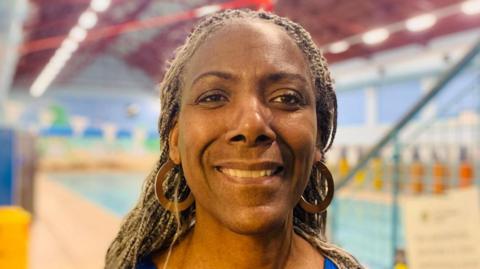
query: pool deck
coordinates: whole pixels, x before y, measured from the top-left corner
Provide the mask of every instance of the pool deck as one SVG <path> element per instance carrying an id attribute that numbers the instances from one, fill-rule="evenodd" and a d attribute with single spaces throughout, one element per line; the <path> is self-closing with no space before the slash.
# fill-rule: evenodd
<path id="1" fill-rule="evenodd" d="M 105 254 L 109 244 L 117 233 L 121 220 L 109 212 L 84 199 L 75 193 L 50 180 L 44 175 L 40 174 L 36 179 L 35 202 L 36 213 L 31 228 L 29 262 L 31 269 L 90 269 L 103 268 Z"/>

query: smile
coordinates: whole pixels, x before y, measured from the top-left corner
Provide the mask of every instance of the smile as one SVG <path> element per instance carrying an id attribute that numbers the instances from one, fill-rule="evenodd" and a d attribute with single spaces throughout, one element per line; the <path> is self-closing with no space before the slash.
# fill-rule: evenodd
<path id="1" fill-rule="evenodd" d="M 282 163 L 267 161 L 262 162 L 247 163 L 243 162 L 224 162 L 215 166 L 215 169 L 221 173 L 231 178 L 254 179 L 269 178 L 281 174 L 284 169 Z"/>
<path id="2" fill-rule="evenodd" d="M 256 178 L 274 175 L 278 169 L 258 170 L 241 170 L 235 169 L 219 168 L 219 171 L 225 174 L 233 177 L 246 178 Z"/>

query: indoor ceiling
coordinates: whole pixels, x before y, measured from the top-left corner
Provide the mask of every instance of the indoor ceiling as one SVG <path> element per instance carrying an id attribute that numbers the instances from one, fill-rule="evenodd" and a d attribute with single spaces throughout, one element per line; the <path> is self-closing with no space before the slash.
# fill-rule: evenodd
<path id="1" fill-rule="evenodd" d="M 160 80 L 164 69 L 164 64 L 172 55 L 173 51 L 184 39 L 195 20 L 187 12 L 202 6 L 221 3 L 256 8 L 255 3 L 264 3 L 269 1 L 261 0 L 254 1 L 240 0 L 232 1 L 192 0 L 166 1 L 160 0 L 113 0 L 110 8 L 99 16 L 99 21 L 89 33 L 86 40 L 82 42 L 78 50 L 57 78 L 56 82 L 67 83 L 73 76 L 93 62 L 97 56 L 105 53 L 124 60 L 128 64 L 141 69 L 155 81 Z M 313 36 L 316 42 L 321 46 L 366 32 L 371 29 L 402 21 L 417 15 L 462 2 L 461 0 L 364 0 L 360 1 L 342 0 L 279 0 L 274 3 L 273 11 L 279 15 L 286 16 L 303 25 Z M 88 8 L 91 0 L 31 0 L 32 8 L 25 25 L 25 36 L 20 51 L 20 56 L 13 84 L 29 87 L 55 52 L 77 21 L 80 14 Z M 412 43 L 424 44 L 429 40 L 435 37 L 480 26 L 480 16 L 463 16 L 459 14 L 445 17 L 429 30 L 419 33 L 400 31 L 394 34 L 385 42 L 376 46 L 355 45 L 343 53 L 325 55 L 330 62 L 335 62 L 354 57 L 367 57 L 375 52 Z"/>

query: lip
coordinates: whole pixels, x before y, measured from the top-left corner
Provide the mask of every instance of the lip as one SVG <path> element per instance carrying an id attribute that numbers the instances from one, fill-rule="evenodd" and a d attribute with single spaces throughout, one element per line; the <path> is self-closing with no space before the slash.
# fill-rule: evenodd
<path id="1" fill-rule="evenodd" d="M 263 170 L 276 169 L 280 167 L 284 167 L 283 163 L 281 162 L 274 161 L 268 160 L 263 160 L 261 161 L 226 161 L 218 162 L 214 164 L 215 168 L 235 169 L 240 170 Z"/>
<path id="2" fill-rule="evenodd" d="M 280 179 L 283 173 L 284 169 L 283 163 L 272 161 L 267 160 L 265 161 L 229 161 L 218 163 L 214 165 L 216 171 L 229 180 L 235 183 L 242 184 L 257 184 L 262 185 L 267 184 L 275 180 Z"/>

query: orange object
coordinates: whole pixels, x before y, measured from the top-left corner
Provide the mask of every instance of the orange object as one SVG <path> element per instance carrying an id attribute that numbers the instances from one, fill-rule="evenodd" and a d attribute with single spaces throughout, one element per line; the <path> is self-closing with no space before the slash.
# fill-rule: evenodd
<path id="1" fill-rule="evenodd" d="M 433 180 L 433 193 L 438 194 L 444 193 L 447 188 L 447 186 L 448 168 L 442 163 L 437 161 L 433 166 L 432 170 Z"/>
<path id="2" fill-rule="evenodd" d="M 410 170 L 410 174 L 411 178 L 410 183 L 412 193 L 417 194 L 419 194 L 423 192 L 424 188 L 424 179 L 425 171 L 424 166 L 421 162 L 415 162 L 411 164 Z"/>
<path id="3" fill-rule="evenodd" d="M 439 194 L 444 193 L 447 187 L 448 167 L 441 161 L 439 157 L 435 151 L 433 151 L 433 157 L 434 163 L 432 167 L 432 182 L 433 180 L 432 192 L 435 194 Z"/>
<path id="4" fill-rule="evenodd" d="M 468 155 L 466 147 L 462 147 L 460 151 L 460 155 L 459 176 L 459 187 L 462 188 L 468 187 L 472 185 L 474 180 L 474 171 L 472 163 L 468 160 Z"/>
<path id="5" fill-rule="evenodd" d="M 473 166 L 467 161 L 463 162 L 462 162 L 459 167 L 459 187 L 462 188 L 468 187 L 472 185 L 473 183 L 474 175 Z"/>
<path id="6" fill-rule="evenodd" d="M 412 193 L 415 194 L 419 194 L 423 192 L 424 188 L 424 182 L 425 170 L 424 166 L 420 161 L 418 150 L 415 150 L 413 154 L 413 161 L 410 167 L 410 188 Z"/>

